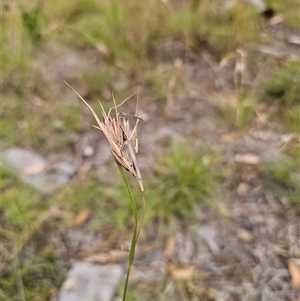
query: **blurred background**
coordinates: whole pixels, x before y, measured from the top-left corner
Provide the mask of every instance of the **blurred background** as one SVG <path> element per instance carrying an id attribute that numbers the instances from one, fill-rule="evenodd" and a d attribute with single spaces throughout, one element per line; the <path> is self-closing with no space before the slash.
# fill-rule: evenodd
<path id="1" fill-rule="evenodd" d="M 163 1 L 77 0 L 72 1 L 2 0 L 1 69 L 2 100 L 1 121 L 1 264 L 0 299 L 14 301 L 83 300 L 78 291 L 88 291 L 105 301 L 121 300 L 128 254 L 121 249 L 130 242 L 133 229 L 133 219 L 129 202 L 107 143 L 101 132 L 91 127 L 95 122 L 89 110 L 62 80 L 66 81 L 100 114 L 98 98 L 107 110 L 112 106 L 112 91 L 118 103 L 138 91 L 139 105 L 138 115 L 144 118 L 138 129 L 140 150 L 137 157 L 146 190 L 147 212 L 140 238 L 128 293 L 128 300 L 176 300 L 231 301 L 238 300 L 295 301 L 300 299 L 299 185 L 300 153 L 299 140 L 300 118 L 299 91 L 300 8 L 298 0 L 219 0 Z M 92 284 L 91 270 L 116 280 L 104 285 Z M 135 113 L 137 95 L 133 95 L 122 107 L 122 112 Z M 129 176 L 138 204 L 142 205 L 135 180 Z M 73 269 L 81 265 L 81 277 Z"/>

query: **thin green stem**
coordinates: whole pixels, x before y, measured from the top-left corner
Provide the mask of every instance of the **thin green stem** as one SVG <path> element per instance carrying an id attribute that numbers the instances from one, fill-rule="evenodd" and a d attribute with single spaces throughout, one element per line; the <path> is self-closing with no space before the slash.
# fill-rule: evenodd
<path id="1" fill-rule="evenodd" d="M 135 250 L 137 242 L 140 232 L 144 218 L 145 212 L 145 202 L 144 193 L 142 193 L 143 199 L 143 211 L 141 221 L 139 227 L 138 224 L 138 213 L 137 206 L 132 194 L 130 186 L 126 177 L 122 166 L 116 161 L 119 170 L 123 183 L 125 186 L 129 197 L 132 210 L 134 217 L 135 224 L 134 229 L 134 231 L 130 248 L 129 257 L 129 262 L 128 266 L 123 295 L 123 301 L 127 300 L 126 299 L 126 295 L 128 286 L 129 277 L 132 265 L 133 265 L 135 254 Z"/>

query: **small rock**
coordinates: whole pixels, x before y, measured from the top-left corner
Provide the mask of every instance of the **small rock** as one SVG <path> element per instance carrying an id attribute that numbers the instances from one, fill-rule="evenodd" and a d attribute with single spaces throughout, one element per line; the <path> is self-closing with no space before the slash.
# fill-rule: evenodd
<path id="1" fill-rule="evenodd" d="M 111 301 L 122 274 L 122 269 L 120 265 L 95 265 L 91 263 L 80 261 L 82 262 L 75 262 L 72 268 L 68 273 L 66 281 L 63 284 L 58 296 L 58 301 Z"/>
<path id="2" fill-rule="evenodd" d="M 93 156 L 95 152 L 93 147 L 89 145 L 87 145 L 83 150 L 83 154 L 84 156 L 89 157 Z"/>
<path id="3" fill-rule="evenodd" d="M 288 42 L 292 44 L 294 44 L 300 46 L 300 36 L 292 35 L 291 34 L 288 38 Z"/>
<path id="4" fill-rule="evenodd" d="M 21 148 L 16 147 L 14 148 L 8 149 L 8 150 L 4 152 L 3 156 L 4 162 L 13 172 L 22 173 L 31 175 L 32 174 L 40 173 L 41 171 L 45 169 L 46 164 L 46 160 L 42 157 L 34 153 L 28 151 Z M 30 172 L 30 170 L 34 170 L 35 168 L 38 172 Z M 40 167 L 42 166 L 44 168 L 36 168 L 37 166 Z"/>
<path id="5" fill-rule="evenodd" d="M 49 193 L 58 187 L 68 182 L 71 176 L 75 173 L 77 169 L 77 165 L 66 161 L 59 162 L 54 165 L 50 166 L 48 161 L 44 158 L 37 154 L 18 147 L 14 147 L 5 151 L 3 154 L 3 163 L 7 168 L 20 177 L 22 181 L 30 185 L 36 189 L 44 193 Z"/>

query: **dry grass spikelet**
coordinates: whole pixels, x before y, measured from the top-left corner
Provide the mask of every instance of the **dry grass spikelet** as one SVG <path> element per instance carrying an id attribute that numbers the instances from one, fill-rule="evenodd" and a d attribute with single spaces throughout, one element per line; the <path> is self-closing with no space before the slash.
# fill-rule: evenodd
<path id="1" fill-rule="evenodd" d="M 98 126 L 94 126 L 98 129 L 101 130 L 109 143 L 111 151 L 115 159 L 121 166 L 132 174 L 136 179 L 138 183 L 140 189 L 143 194 L 144 192 L 144 188 L 141 175 L 135 154 L 138 152 L 138 147 L 137 126 L 139 122 L 143 120 L 142 117 L 136 116 L 137 112 L 133 115 L 126 113 L 122 112 L 118 112 L 117 108 L 127 101 L 132 95 L 117 106 L 113 96 L 114 106 L 106 113 L 100 101 L 99 101 L 102 111 L 103 121 L 99 118 L 91 106 L 82 98 L 80 94 L 65 81 L 64 81 L 66 85 L 70 87 L 76 94 L 88 107 L 92 113 L 97 122 Z M 128 117 L 133 117 L 136 121 L 135 125 L 131 131 L 129 120 Z M 115 117 L 111 117 L 111 110 L 115 108 Z M 132 142 L 133 137 L 135 141 L 135 147 L 133 147 Z"/>

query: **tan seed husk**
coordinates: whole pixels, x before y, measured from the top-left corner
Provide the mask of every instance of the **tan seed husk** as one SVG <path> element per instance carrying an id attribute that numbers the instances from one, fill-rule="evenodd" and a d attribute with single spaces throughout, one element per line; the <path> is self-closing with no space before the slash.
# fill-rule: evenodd
<path id="1" fill-rule="evenodd" d="M 102 111 L 103 121 L 101 121 L 91 106 L 82 98 L 80 94 L 65 81 L 64 81 L 66 85 L 70 87 L 74 92 L 88 107 L 92 113 L 94 117 L 97 122 L 98 126 L 94 126 L 98 129 L 101 130 L 109 143 L 111 151 L 116 161 L 120 164 L 135 177 L 138 183 L 140 189 L 143 194 L 144 192 L 144 188 L 140 172 L 135 154 L 138 150 L 137 127 L 139 121 L 144 120 L 136 115 L 132 115 L 127 113 L 118 113 L 117 108 L 130 98 L 131 96 L 123 101 L 120 105 L 116 105 L 114 97 L 113 96 L 114 103 L 114 107 L 116 115 L 115 117 L 110 116 L 112 108 L 106 113 L 100 101 L 99 101 Z M 130 131 L 130 126 L 129 121 L 126 117 L 132 117 L 136 119 L 136 123 L 132 131 Z M 131 140 L 135 134 L 136 147 L 134 152 L 131 141 Z"/>

